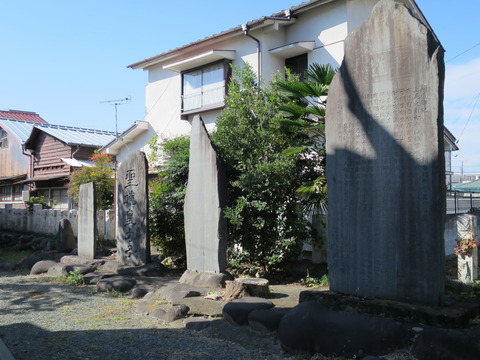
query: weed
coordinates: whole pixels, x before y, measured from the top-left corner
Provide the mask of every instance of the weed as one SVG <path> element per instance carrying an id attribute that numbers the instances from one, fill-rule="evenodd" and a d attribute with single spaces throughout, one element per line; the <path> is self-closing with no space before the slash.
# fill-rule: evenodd
<path id="1" fill-rule="evenodd" d="M 106 296 L 110 297 L 119 298 L 124 296 L 125 295 L 121 292 L 115 289 L 110 289 L 112 290 L 107 290 L 105 293 Z"/>
<path id="2" fill-rule="evenodd" d="M 66 281 L 66 283 L 70 285 L 77 286 L 85 285 L 83 275 L 76 270 L 70 272 L 65 281 Z"/>
<path id="3" fill-rule="evenodd" d="M 329 285 L 329 281 L 328 276 L 329 275 L 325 274 L 320 278 L 313 277 L 309 275 L 304 279 L 301 279 L 300 282 L 306 286 L 311 287 L 324 287 Z"/>

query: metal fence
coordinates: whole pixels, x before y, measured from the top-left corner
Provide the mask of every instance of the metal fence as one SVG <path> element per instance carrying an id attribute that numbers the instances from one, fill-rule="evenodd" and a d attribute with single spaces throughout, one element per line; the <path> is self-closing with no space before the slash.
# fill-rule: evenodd
<path id="1" fill-rule="evenodd" d="M 467 213 L 472 209 L 480 209 L 480 193 L 470 193 L 454 191 L 447 191 L 446 204 L 447 214 Z"/>

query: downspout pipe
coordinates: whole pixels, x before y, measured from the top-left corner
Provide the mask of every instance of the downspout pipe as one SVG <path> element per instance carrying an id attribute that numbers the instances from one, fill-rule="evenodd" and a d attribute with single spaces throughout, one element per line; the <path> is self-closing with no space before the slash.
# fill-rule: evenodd
<path id="1" fill-rule="evenodd" d="M 260 40 L 256 38 L 249 33 L 249 29 L 247 24 L 242 24 L 242 30 L 246 36 L 247 36 L 257 42 L 257 59 L 258 67 L 257 80 L 258 84 L 260 84 L 261 74 L 261 45 Z"/>
<path id="2" fill-rule="evenodd" d="M 261 52 L 261 43 L 259 39 L 253 36 L 249 33 L 249 29 L 248 24 L 244 23 L 246 24 L 242 24 L 242 30 L 244 34 L 255 41 L 256 41 L 257 45 L 257 53 L 258 71 L 257 80 L 259 84 L 261 82 L 260 81 L 262 73 L 262 66 L 261 59 L 262 61 Z M 288 10 L 285 10 L 285 17 L 265 17 L 265 19 L 284 21 L 290 21 L 292 18 L 290 9 L 286 9 Z"/>

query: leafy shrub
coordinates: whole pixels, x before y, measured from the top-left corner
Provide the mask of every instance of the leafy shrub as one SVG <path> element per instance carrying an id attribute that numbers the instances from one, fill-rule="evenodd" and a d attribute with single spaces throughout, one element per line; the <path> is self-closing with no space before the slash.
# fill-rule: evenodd
<path id="1" fill-rule="evenodd" d="M 83 285 L 85 284 L 83 275 L 76 270 L 70 272 L 66 279 L 66 281 L 69 285 L 78 286 Z"/>
<path id="2" fill-rule="evenodd" d="M 185 257 L 185 251 L 184 213 L 183 208 L 188 176 L 189 148 L 190 142 L 188 137 L 180 137 L 173 139 L 166 139 L 162 141 L 155 137 L 149 144 L 152 151 L 149 156 L 149 162 L 159 162 L 160 158 L 162 161 L 157 167 L 158 177 L 150 182 L 149 187 L 149 227 L 152 244 L 161 247 L 164 256 L 181 257 Z"/>
<path id="3" fill-rule="evenodd" d="M 40 204 L 42 205 L 42 209 L 49 209 L 51 208 L 45 200 L 45 197 L 43 196 L 38 196 L 40 197 L 31 196 L 25 203 L 29 211 L 33 211 L 34 204 Z"/>

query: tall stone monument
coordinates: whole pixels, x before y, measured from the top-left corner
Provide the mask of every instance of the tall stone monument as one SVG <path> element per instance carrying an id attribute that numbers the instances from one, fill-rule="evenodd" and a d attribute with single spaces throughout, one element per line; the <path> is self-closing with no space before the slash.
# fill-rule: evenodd
<path id="1" fill-rule="evenodd" d="M 79 198 L 78 225 L 78 255 L 92 259 L 95 259 L 95 254 L 97 234 L 96 215 L 96 187 L 94 182 L 83 184 L 80 185 Z"/>
<path id="2" fill-rule="evenodd" d="M 117 224 L 116 228 L 117 250 L 117 261 L 122 264 L 126 265 L 135 266 L 144 265 L 150 261 L 150 242 L 148 228 L 148 188 L 147 175 L 148 165 L 145 154 L 140 151 L 135 151 L 126 158 L 121 164 L 118 170 L 117 177 Z"/>
<path id="3" fill-rule="evenodd" d="M 444 76 L 443 49 L 427 26 L 413 16 L 403 4 L 392 0 L 380 0 L 368 20 L 345 39 L 345 58 L 330 87 L 327 109 L 326 129 L 327 153 L 327 177 L 329 196 L 328 235 L 328 254 L 330 287 L 334 291 L 361 296 L 369 296 L 409 302 L 436 305 L 441 302 L 444 291 L 444 250 L 443 233 L 445 206 L 445 192 L 443 134 L 443 86 Z"/>
<path id="4" fill-rule="evenodd" d="M 224 271 L 226 266 L 226 222 L 223 216 L 223 210 L 225 198 L 225 180 L 222 169 L 203 122 L 199 116 L 195 116 L 192 123 L 190 146 L 189 174 L 184 209 L 187 264 L 188 270 L 203 272 L 212 272 L 219 273 Z"/>

